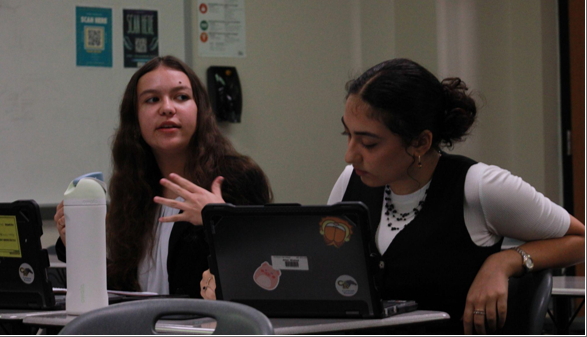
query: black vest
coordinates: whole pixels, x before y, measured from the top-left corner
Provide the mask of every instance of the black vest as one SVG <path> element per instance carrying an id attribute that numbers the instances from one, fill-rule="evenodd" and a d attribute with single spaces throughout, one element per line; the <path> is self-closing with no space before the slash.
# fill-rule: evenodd
<path id="1" fill-rule="evenodd" d="M 434 173 L 423 208 L 415 219 L 399 232 L 381 258 L 385 265 L 379 277 L 382 281 L 381 292 L 383 299 L 393 299 L 416 300 L 419 310 L 437 310 L 447 312 L 451 317 L 450 328 L 453 333 L 462 333 L 462 317 L 469 288 L 485 259 L 492 254 L 500 251 L 502 240 L 490 247 L 479 247 L 473 243 L 465 225 L 463 211 L 465 178 L 468 170 L 476 162 L 463 156 L 449 155 L 443 152 Z M 361 201 L 369 207 L 371 220 L 371 233 L 375 233 L 380 221 L 384 191 L 384 187 L 372 188 L 363 184 L 354 171 L 342 201 Z M 380 230 L 390 230 L 386 225 Z"/>

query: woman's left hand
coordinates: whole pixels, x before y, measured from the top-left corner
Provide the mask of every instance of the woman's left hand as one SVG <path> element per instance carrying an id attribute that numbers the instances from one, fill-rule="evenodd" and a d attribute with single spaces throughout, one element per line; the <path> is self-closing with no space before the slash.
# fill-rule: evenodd
<path id="1" fill-rule="evenodd" d="M 216 293 L 215 295 L 216 284 L 214 276 L 210 271 L 209 269 L 205 271 L 204 271 L 202 275 L 202 279 L 200 283 L 200 288 L 201 290 L 200 295 L 201 295 L 203 299 L 210 300 L 216 300 Z"/>
<path id="2" fill-rule="evenodd" d="M 154 202 L 184 211 L 179 214 L 167 217 L 160 217 L 159 222 L 169 222 L 186 221 L 196 225 L 202 225 L 202 220 L 201 211 L 207 204 L 214 203 L 225 203 L 222 197 L 221 189 L 221 185 L 224 179 L 223 177 L 217 177 L 213 182 L 211 188 L 211 192 L 203 188 L 198 186 L 186 179 L 172 172 L 168 179 L 164 178 L 160 181 L 161 185 L 178 195 L 182 197 L 185 201 L 182 202 L 157 196 L 154 198 Z"/>
<path id="3" fill-rule="evenodd" d="M 506 320 L 508 291 L 508 275 L 503 269 L 503 265 L 500 266 L 500 259 L 499 254 L 494 254 L 487 259 L 477 274 L 470 288 L 467 296 L 465 309 L 463 317 L 464 331 L 465 334 L 472 334 L 476 331 L 477 334 L 485 334 L 494 332 L 495 330 L 504 326 Z"/>

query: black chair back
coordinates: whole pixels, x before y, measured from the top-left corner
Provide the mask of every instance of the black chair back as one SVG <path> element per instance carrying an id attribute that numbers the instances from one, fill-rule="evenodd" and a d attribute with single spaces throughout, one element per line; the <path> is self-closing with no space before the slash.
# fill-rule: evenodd
<path id="1" fill-rule="evenodd" d="M 503 328 L 497 333 L 507 335 L 521 335 L 525 334 L 536 335 L 542 334 L 544 324 L 552 289 L 552 269 L 548 269 L 537 272 L 528 273 L 519 278 L 509 278 L 508 301 L 508 308 L 506 322 Z"/>
<path id="2" fill-rule="evenodd" d="M 190 299 L 174 298 L 172 299 L 150 299 L 133 301 L 112 305 L 83 314 L 69 323 L 59 333 L 63 335 L 91 334 L 96 335 L 128 335 L 132 334 L 149 335 L 157 334 L 155 327 L 156 322 L 164 316 L 177 315 L 183 316 L 188 315 L 196 315 L 204 317 L 210 317 L 216 320 L 216 328 L 212 334 L 230 335 L 274 334 L 273 328 L 271 323 L 265 315 L 251 307 L 236 303 L 224 301 L 212 301 L 197 299 Z"/>

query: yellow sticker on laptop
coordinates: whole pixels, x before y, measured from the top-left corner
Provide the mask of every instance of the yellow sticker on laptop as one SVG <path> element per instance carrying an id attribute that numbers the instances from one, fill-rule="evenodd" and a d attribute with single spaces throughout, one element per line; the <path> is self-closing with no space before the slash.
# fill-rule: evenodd
<path id="1" fill-rule="evenodd" d="M 15 216 L 0 216 L 0 257 L 4 257 L 21 258 L 22 254 L 19 240 L 18 231 L 17 221 Z"/>

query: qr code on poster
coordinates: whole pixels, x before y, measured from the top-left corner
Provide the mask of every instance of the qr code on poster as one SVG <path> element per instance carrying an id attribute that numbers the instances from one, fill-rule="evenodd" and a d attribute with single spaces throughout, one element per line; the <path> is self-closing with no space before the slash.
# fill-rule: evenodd
<path id="1" fill-rule="evenodd" d="M 135 52 L 140 53 L 146 53 L 147 51 L 147 38 L 135 38 Z"/>
<path id="2" fill-rule="evenodd" d="M 104 43 L 105 37 L 105 32 L 104 27 L 94 26 L 86 26 L 84 30 L 85 36 L 85 50 L 101 50 L 105 49 Z"/>

